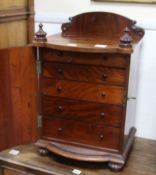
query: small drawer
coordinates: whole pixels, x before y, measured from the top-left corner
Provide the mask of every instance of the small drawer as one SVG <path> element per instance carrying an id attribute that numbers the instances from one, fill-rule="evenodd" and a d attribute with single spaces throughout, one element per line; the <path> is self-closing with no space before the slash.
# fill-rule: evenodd
<path id="1" fill-rule="evenodd" d="M 83 53 L 77 52 L 61 51 L 50 49 L 43 48 L 42 51 L 42 57 L 44 61 L 50 61 L 70 63 L 82 64 L 89 65 L 96 65 L 112 67 L 122 68 L 126 68 L 128 59 L 127 60 L 127 56 L 123 54 L 102 53 Z"/>
<path id="2" fill-rule="evenodd" d="M 124 99 L 124 87 L 105 85 L 100 85 L 89 83 L 84 83 L 71 81 L 59 80 L 55 80 L 47 78 L 44 78 L 43 81 L 43 94 L 48 96 L 63 97 L 64 97 L 76 100 L 88 101 L 104 103 L 111 104 L 122 104 Z"/>
<path id="3" fill-rule="evenodd" d="M 92 145 L 94 146 L 106 148 L 118 150 L 119 149 L 120 137 L 120 129 L 118 128 L 109 127 L 105 127 L 101 125 L 95 126 L 97 125 L 92 124 L 88 124 L 76 121 L 71 120 L 53 119 L 43 119 L 43 133 L 42 137 L 45 138 L 57 139 L 74 142 L 84 144 Z"/>
<path id="4" fill-rule="evenodd" d="M 93 103 L 86 102 L 74 100 L 65 99 L 61 98 L 50 97 L 44 96 L 43 99 L 43 109 L 42 109 L 44 118 L 45 117 L 54 118 L 60 118 L 70 120 L 80 121 L 88 123 L 101 124 L 109 126 L 120 127 L 121 127 L 122 117 L 122 107 L 112 105 L 108 105 Z"/>
<path id="5" fill-rule="evenodd" d="M 126 78 L 126 74 L 124 69 L 118 69 L 105 67 L 99 66 L 92 66 L 73 64 L 56 63 L 48 62 L 44 62 L 43 67 L 43 76 L 55 79 L 60 79 L 71 80 L 87 82 L 104 83 L 115 84 L 120 85 L 124 85 L 125 83 Z"/>

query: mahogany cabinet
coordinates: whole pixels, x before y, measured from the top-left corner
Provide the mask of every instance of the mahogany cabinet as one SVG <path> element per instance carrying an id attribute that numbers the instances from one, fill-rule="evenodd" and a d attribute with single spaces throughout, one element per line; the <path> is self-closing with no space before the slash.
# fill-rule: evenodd
<path id="1" fill-rule="evenodd" d="M 2 67 L 6 69 L 0 71 L 6 72 L 6 77 L 9 81 L 4 81 L 4 76 L 0 75 L 8 93 L 4 95 L 2 103 L 3 107 L 1 111 L 6 113 L 2 115 L 10 116 L 10 118 L 2 118 L 3 122 L 2 127 L 4 132 L 9 130 L 10 132 L 14 131 L 14 136 L 11 143 L 15 143 L 14 140 L 19 141 L 18 143 L 29 141 L 36 139 L 39 133 L 40 138 L 35 144 L 39 149 L 42 156 L 50 152 L 60 156 L 77 161 L 98 162 L 108 162 L 108 166 L 114 170 L 121 170 L 125 164 L 129 153 L 134 141 L 136 129 L 134 127 L 137 75 L 139 55 L 139 42 L 142 38 L 144 34 L 144 30 L 136 26 L 136 22 L 122 16 L 116 14 L 103 12 L 88 12 L 70 18 L 68 23 L 62 24 L 62 33 L 57 34 L 46 38 L 46 33 L 43 31 L 41 23 L 39 30 L 35 35 L 35 39 L 32 46 L 14 49 L 4 54 L 4 65 L 9 63 L 11 67 Z M 35 62 L 37 66 L 37 75 L 35 71 Z M 10 135 L 3 139 L 10 140 Z"/>
<path id="2" fill-rule="evenodd" d="M 134 127 L 136 89 L 136 85 L 139 55 L 137 47 L 140 45 L 138 43 L 144 35 L 144 30 L 136 26 L 136 22 L 117 14 L 101 12 L 89 12 L 72 17 L 68 23 L 62 24 L 62 33 L 46 38 L 46 33 L 43 31 L 41 23 L 39 31 L 36 34 L 34 45 L 37 49 L 37 58 L 40 69 L 40 73 L 38 81 L 38 110 L 42 123 L 40 139 L 35 143 L 39 148 L 41 156 L 51 152 L 67 158 L 80 161 L 97 162 L 108 162 L 108 166 L 113 170 L 121 170 L 125 164 L 129 153 L 134 141 L 136 129 Z"/>

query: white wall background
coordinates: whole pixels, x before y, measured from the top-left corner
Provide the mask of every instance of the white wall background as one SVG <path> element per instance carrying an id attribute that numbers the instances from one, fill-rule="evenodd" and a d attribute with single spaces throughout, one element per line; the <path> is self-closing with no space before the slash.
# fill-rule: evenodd
<path id="1" fill-rule="evenodd" d="M 137 21 L 139 26 L 143 27 L 145 30 L 145 36 L 142 42 L 142 50 L 140 62 L 139 73 L 138 88 L 137 101 L 137 105 L 136 118 L 135 125 L 137 129 L 137 136 L 140 137 L 152 139 L 156 140 L 156 4 L 143 4 L 109 3 L 103 3 L 95 2 L 88 0 L 35 0 L 36 22 L 36 26 L 40 22 L 44 22 L 44 28 L 49 35 L 61 31 L 60 28 L 61 24 L 67 20 L 69 16 L 73 16 L 82 12 L 91 11 L 103 11 L 114 12 L 125 16 Z"/>

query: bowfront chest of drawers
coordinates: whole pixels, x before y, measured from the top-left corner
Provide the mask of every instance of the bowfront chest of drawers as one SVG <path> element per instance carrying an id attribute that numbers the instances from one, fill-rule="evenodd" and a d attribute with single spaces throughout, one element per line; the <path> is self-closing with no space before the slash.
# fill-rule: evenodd
<path id="1" fill-rule="evenodd" d="M 122 169 L 126 161 L 130 149 L 134 140 L 135 130 L 132 120 L 134 116 L 128 116 L 127 110 L 131 110 L 131 114 L 134 109 L 128 109 L 127 100 L 135 97 L 128 97 L 132 59 L 131 54 L 133 50 L 133 44 L 135 44 L 141 39 L 144 34 L 143 30 L 136 27 L 134 22 L 124 17 L 112 13 L 96 12 L 91 12 L 76 16 L 70 19 L 70 22 L 62 25 L 62 33 L 52 36 L 47 40 L 40 24 L 40 29 L 36 34 L 36 40 L 33 42 L 37 49 L 38 62 L 41 62 L 41 71 L 39 75 L 38 84 L 39 113 L 42 118 L 41 138 L 35 143 L 40 149 L 41 155 L 45 154 L 49 151 L 64 157 L 81 161 L 100 162 L 108 162 L 108 166 L 114 170 L 118 170 Z"/>
<path id="2" fill-rule="evenodd" d="M 43 133 L 44 137 L 53 137 L 62 140 L 95 146 L 104 147 L 110 149 L 118 150 L 120 147 L 120 136 L 121 132 L 124 108 L 121 106 L 123 102 L 124 98 L 126 78 L 126 59 L 120 55 L 116 56 L 111 54 L 106 55 L 100 54 L 86 54 L 84 53 L 80 54 L 76 52 L 71 53 L 45 49 L 43 52 L 43 67 L 42 82 L 43 122 Z M 113 65 L 113 61 L 117 63 L 118 59 L 122 60 L 119 64 Z M 79 63 L 74 63 L 75 57 L 80 57 L 78 58 Z M 101 63 L 94 63 L 97 57 Z M 90 60 L 90 56 L 92 56 L 93 64 Z M 105 60 L 102 59 L 106 56 Z"/>

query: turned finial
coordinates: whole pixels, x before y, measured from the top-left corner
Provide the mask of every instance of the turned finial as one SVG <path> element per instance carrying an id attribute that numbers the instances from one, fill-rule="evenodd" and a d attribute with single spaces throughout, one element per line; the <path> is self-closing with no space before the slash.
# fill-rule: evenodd
<path id="1" fill-rule="evenodd" d="M 124 30 L 124 34 L 121 36 L 119 46 L 123 48 L 131 48 L 132 46 L 132 37 L 130 35 L 130 31 L 128 27 L 127 26 Z"/>
<path id="2" fill-rule="evenodd" d="M 39 29 L 35 34 L 35 41 L 40 42 L 46 42 L 47 40 L 46 36 L 47 34 L 48 33 L 44 32 L 42 23 L 39 24 Z"/>

